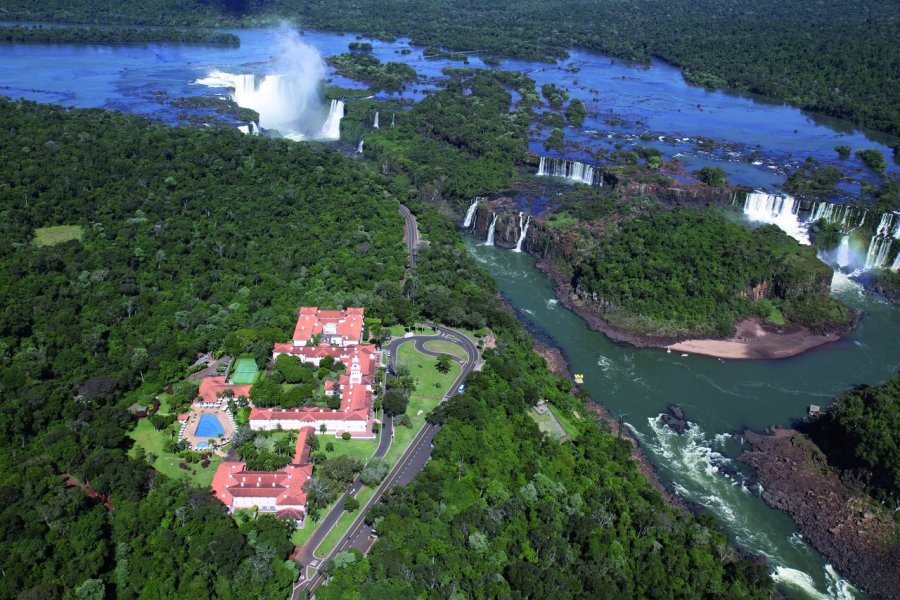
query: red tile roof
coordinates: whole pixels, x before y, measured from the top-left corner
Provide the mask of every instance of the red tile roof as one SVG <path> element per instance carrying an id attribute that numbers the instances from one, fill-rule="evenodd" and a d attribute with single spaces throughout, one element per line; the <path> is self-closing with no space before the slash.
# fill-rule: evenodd
<path id="1" fill-rule="evenodd" d="M 211 486 L 216 497 L 231 509 L 234 503 L 234 498 L 268 498 L 267 504 L 290 507 L 305 507 L 307 494 L 302 488 L 311 476 L 313 467 L 311 464 L 298 465 L 292 464 L 273 472 L 247 471 L 244 462 L 223 462 L 219 466 L 214 476 Z"/>
<path id="2" fill-rule="evenodd" d="M 226 376 L 205 377 L 201 382 L 198 394 L 203 402 L 214 403 L 217 399 L 223 395 L 226 390 L 232 390 L 235 397 L 243 396 L 248 397 L 252 385 L 240 385 L 226 384 Z"/>
<path id="3" fill-rule="evenodd" d="M 320 310 L 316 307 L 301 307 L 298 312 L 298 318 L 292 339 L 299 343 L 305 343 L 317 334 L 336 335 L 354 343 L 361 342 L 364 318 L 364 309 L 360 307 L 352 307 L 345 310 Z"/>

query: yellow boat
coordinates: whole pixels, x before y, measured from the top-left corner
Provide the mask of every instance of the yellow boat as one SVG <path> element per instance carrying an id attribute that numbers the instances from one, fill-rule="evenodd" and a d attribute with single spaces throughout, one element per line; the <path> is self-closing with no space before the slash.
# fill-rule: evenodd
<path id="1" fill-rule="evenodd" d="M 584 375 L 582 374 L 574 374 L 574 378 L 576 383 L 579 384 L 583 384 L 584 380 Z"/>

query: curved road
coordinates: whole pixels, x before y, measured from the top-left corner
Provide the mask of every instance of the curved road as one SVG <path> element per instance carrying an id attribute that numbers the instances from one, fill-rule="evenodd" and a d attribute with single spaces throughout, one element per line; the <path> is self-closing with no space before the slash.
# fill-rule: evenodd
<path id="1" fill-rule="evenodd" d="M 362 507 L 346 533 L 327 556 L 320 559 L 313 553 L 343 514 L 344 499 L 360 490 L 363 484 L 357 478 L 328 514 L 322 520 L 314 533 L 304 545 L 296 550 L 293 557 L 301 563 L 301 577 L 294 585 L 291 600 L 297 600 L 304 589 L 311 593 L 326 580 L 319 569 L 340 552 L 354 547 L 365 553 L 374 542 L 371 538 L 372 530 L 364 521 L 366 511 L 391 489 L 399 485 L 407 485 L 424 467 L 431 455 L 432 442 L 440 426 L 426 421 L 409 446 L 379 486 L 367 504 Z M 394 339 L 384 345 L 383 350 L 387 353 L 389 365 L 395 369 L 397 350 L 402 343 L 413 342 L 417 350 L 427 355 L 436 356 L 442 353 L 427 350 L 423 345 L 428 341 L 448 341 L 461 346 L 467 354 L 468 360 L 454 358 L 461 367 L 460 373 L 440 402 L 444 401 L 454 394 L 472 371 L 480 367 L 480 353 L 474 342 L 462 333 L 446 327 L 430 325 L 437 331 L 435 335 L 416 335 Z M 373 457 L 383 456 L 389 447 L 392 439 L 391 419 L 385 417 L 382 426 L 383 433 L 377 450 Z"/>
<path id="2" fill-rule="evenodd" d="M 412 269 L 416 266 L 416 252 L 419 242 L 419 238 L 416 219 L 405 205 L 400 204 L 398 209 L 400 213 L 404 218 L 405 222 L 404 227 L 404 235 L 405 241 L 408 247 L 409 261 L 409 268 Z"/>

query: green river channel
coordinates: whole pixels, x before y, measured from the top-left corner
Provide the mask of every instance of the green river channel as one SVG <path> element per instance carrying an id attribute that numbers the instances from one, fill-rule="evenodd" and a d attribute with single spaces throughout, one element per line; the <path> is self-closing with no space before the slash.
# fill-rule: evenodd
<path id="1" fill-rule="evenodd" d="M 837 272 L 832 292 L 848 305 L 863 310 L 866 315 L 855 332 L 839 342 L 792 358 L 774 361 L 731 361 L 639 348 L 614 342 L 601 333 L 589 329 L 584 321 L 558 303 L 550 280 L 538 270 L 531 255 L 489 247 L 467 236 L 464 242 L 479 265 L 491 273 L 518 316 L 535 335 L 563 351 L 572 373 L 583 373 L 592 398 L 618 416 L 623 414 L 665 483 L 688 500 L 712 512 L 737 544 L 768 558 L 776 580 L 789 598 L 865 598 L 803 540 L 790 516 L 768 507 L 759 495 L 760 489 L 746 467 L 733 459 L 742 451 L 741 432 L 748 428 L 760 430 L 804 417 L 810 404 L 827 406 L 835 395 L 859 383 L 881 384 L 900 368 L 898 337 L 900 314 L 884 300 L 863 293 L 859 286 Z M 681 436 L 663 425 L 658 416 L 673 402 L 681 405 L 693 426 Z"/>

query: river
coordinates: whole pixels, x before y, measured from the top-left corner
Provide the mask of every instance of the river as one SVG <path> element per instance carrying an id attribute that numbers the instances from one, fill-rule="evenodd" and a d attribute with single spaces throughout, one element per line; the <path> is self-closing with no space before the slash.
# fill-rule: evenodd
<path id="1" fill-rule="evenodd" d="M 897 351 L 898 312 L 884 301 L 862 293 L 857 285 L 836 274 L 835 295 L 849 305 L 864 311 L 866 315 L 856 332 L 839 342 L 793 358 L 776 361 L 725 361 L 695 356 L 685 356 L 654 349 L 639 349 L 612 341 L 600 333 L 589 329 L 584 321 L 558 303 L 550 281 L 535 266 L 532 256 L 486 246 L 468 236 L 465 243 L 479 265 L 491 273 L 520 318 L 537 334 L 563 350 L 572 372 L 585 374 L 584 388 L 615 415 L 627 415 L 625 421 L 637 436 L 663 479 L 687 499 L 711 510 L 738 544 L 767 556 L 784 591 L 794 597 L 861 597 L 800 537 L 790 517 L 768 507 L 758 495 L 759 490 L 743 466 L 732 459 L 740 452 L 739 434 L 745 427 L 761 430 L 771 425 L 788 425 L 791 420 L 804 416 L 809 404 L 828 405 L 835 394 L 858 383 L 879 383 L 889 378 L 900 366 L 900 355 Z M 681 404 L 693 425 L 682 437 L 662 425 L 658 417 L 671 402 Z"/>
<path id="2" fill-rule="evenodd" d="M 803 416 L 808 404 L 828 404 L 830 397 L 856 383 L 878 383 L 900 368 L 897 346 L 898 312 L 845 280 L 836 295 L 867 313 L 857 332 L 837 344 L 790 359 L 774 362 L 727 362 L 633 348 L 611 342 L 600 333 L 590 331 L 578 317 L 556 304 L 552 288 L 527 255 L 485 247 L 468 238 L 470 252 L 495 278 L 522 318 L 564 351 L 574 372 L 583 373 L 594 399 L 626 418 L 665 480 L 686 497 L 711 509 L 738 543 L 769 557 L 777 578 L 791 595 L 806 597 L 849 597 L 854 593 L 798 535 L 790 518 L 765 506 L 745 473 L 733 460 L 741 444 L 735 437 L 745 426 L 759 429 Z M 659 61 L 640 69 L 600 55 L 575 50 L 569 58 L 557 64 L 504 60 L 495 68 L 524 71 L 538 82 L 564 85 L 588 106 L 588 116 L 582 128 L 566 127 L 566 137 L 576 144 L 560 156 L 593 162 L 593 151 L 654 145 L 668 158 L 678 157 L 690 168 L 717 164 L 728 170 L 731 182 L 770 189 L 783 181 L 785 173 L 808 156 L 838 165 L 856 181 L 844 184 L 851 193 L 862 180 L 876 181 L 855 156 L 840 162 L 832 147 L 842 143 L 856 148 L 878 148 L 888 157 L 898 140 L 758 98 L 688 86 L 676 69 Z M 279 50 L 277 29 L 233 30 L 242 39 L 240 48 L 169 44 L 147 44 L 110 46 L 53 44 L 0 44 L 0 94 L 69 106 L 114 109 L 175 124 L 191 122 L 211 112 L 174 105 L 172 99 L 224 95 L 228 90 L 196 84 L 214 71 L 262 76 L 271 73 Z M 463 66 L 460 62 L 426 59 L 422 49 L 401 38 L 393 42 L 371 41 L 376 58 L 411 64 L 421 79 L 401 94 L 376 94 L 376 98 L 415 102 L 437 86 L 443 68 Z M 344 52 L 355 36 L 305 31 L 301 39 L 326 57 Z M 681 403 L 695 425 L 685 437 L 660 427 L 657 417 L 668 403 Z M 326 81 L 346 88 L 363 87 L 326 69 Z M 529 143 L 532 150 L 545 155 L 540 139 L 547 133 L 535 130 Z M 487 67 L 478 57 L 471 56 L 468 66 Z M 887 170 L 897 173 L 896 162 Z"/>

